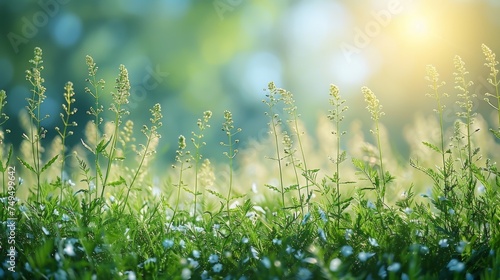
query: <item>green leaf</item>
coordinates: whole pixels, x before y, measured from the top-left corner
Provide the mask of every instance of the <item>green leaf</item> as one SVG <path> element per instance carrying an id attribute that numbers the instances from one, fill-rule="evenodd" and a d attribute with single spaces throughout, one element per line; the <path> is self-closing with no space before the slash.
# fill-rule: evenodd
<path id="1" fill-rule="evenodd" d="M 106 148 L 108 146 L 112 139 L 112 137 L 107 141 L 105 142 L 106 139 L 102 139 L 99 143 L 96 148 L 96 153 L 102 153 Z"/>
<path id="2" fill-rule="evenodd" d="M 496 138 L 500 139 L 500 130 L 496 131 L 492 129 L 489 130 L 493 133 Z"/>
<path id="3" fill-rule="evenodd" d="M 25 167 L 34 173 L 37 174 L 37 173 L 33 167 L 28 163 L 22 159 L 18 157 L 18 159 L 24 167 Z"/>
<path id="4" fill-rule="evenodd" d="M 271 190 L 275 191 L 279 193 L 281 193 L 281 191 L 277 188 L 271 185 L 267 184 L 264 185 L 264 186 Z"/>
<path id="5" fill-rule="evenodd" d="M 42 173 L 52 165 L 57 159 L 59 155 L 57 155 L 55 156 L 44 165 L 41 170 L 40 173 Z"/>
<path id="6" fill-rule="evenodd" d="M 364 161 L 360 160 L 361 159 L 352 158 L 352 162 L 355 167 L 360 170 L 364 170 L 365 169 L 365 165 Z"/>
<path id="7" fill-rule="evenodd" d="M 79 193 L 83 192 L 84 193 L 88 193 L 88 190 L 84 189 L 81 189 L 77 191 L 72 195 L 75 196 Z"/>
<path id="8" fill-rule="evenodd" d="M 126 185 L 126 183 L 125 179 L 121 176 L 120 176 L 119 180 L 111 182 L 105 185 L 110 186 L 114 186 L 112 187 L 118 186 L 124 184 Z"/>
<path id="9" fill-rule="evenodd" d="M 226 198 L 216 191 L 209 189 L 205 190 L 211 194 L 216 196 L 222 200 L 226 201 L 228 199 Z"/>
<path id="10" fill-rule="evenodd" d="M 439 153 L 442 153 L 441 149 L 440 149 L 436 146 L 428 142 L 422 142 L 422 144 L 423 144 L 429 148 L 430 148 L 435 151 Z"/>

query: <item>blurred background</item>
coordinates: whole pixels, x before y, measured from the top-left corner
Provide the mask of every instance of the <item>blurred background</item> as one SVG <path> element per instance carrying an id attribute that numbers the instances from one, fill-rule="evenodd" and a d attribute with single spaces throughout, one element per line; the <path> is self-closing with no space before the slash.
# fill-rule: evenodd
<path id="1" fill-rule="evenodd" d="M 6 113 L 12 117 L 4 126 L 12 130 L 5 142 L 19 143 L 20 132 L 16 117 L 26 104 L 25 98 L 29 96 L 29 86 L 24 74 L 35 47 L 43 48 L 45 86 L 47 90 L 43 110 L 51 115 L 43 125 L 53 133 L 54 126 L 61 126 L 59 114 L 63 100 L 63 86 L 68 81 L 75 83 L 79 127 L 69 139 L 75 143 L 83 136 L 82 130 L 89 117 L 84 113 L 91 105 L 90 96 L 83 91 L 88 73 L 84 56 L 91 55 L 99 67 L 98 76 L 106 81 L 106 92 L 112 92 L 120 63 L 128 68 L 132 87 L 129 108 L 137 129 L 149 121 L 149 109 L 155 103 L 161 103 L 164 117 L 160 156 L 173 159 L 179 133 L 187 136 L 197 129 L 196 122 L 206 109 L 213 111 L 212 128 L 206 133 L 208 145 L 205 154 L 221 155 L 218 145 L 224 135 L 220 130 L 224 110 L 232 110 L 236 126 L 244 129 L 239 135 L 243 148 L 248 139 L 263 137 L 267 129 L 266 108 L 262 101 L 269 81 L 294 93 L 302 117 L 311 131 L 315 130 L 318 116 L 327 113 L 329 84 L 337 84 L 350 109 L 347 113 L 346 120 L 361 119 L 367 131 L 370 127 L 370 118 L 360 88 L 365 85 L 371 88 L 379 98 L 386 114 L 382 121 L 388 127 L 395 146 L 405 155 L 407 149 L 402 132 L 417 113 L 432 114 L 435 103 L 426 95 L 425 66 L 433 63 L 447 84 L 444 90 L 452 96 L 448 101 L 450 110 L 455 110 L 456 91 L 453 87 L 453 56 L 461 55 L 474 83 L 472 91 L 478 94 L 477 109 L 490 116 L 492 109 L 481 99 L 490 87 L 486 81 L 489 71 L 484 65 L 480 44 L 484 43 L 500 55 L 500 0 L 468 0 L 416 1 L 408 0 L 340 1 L 314 0 L 274 1 L 254 0 L 156 0 L 146 1 L 134 0 L 82 1 L 60 0 L 0 0 L 0 89 L 7 90 L 8 102 Z M 455 116 L 449 112 L 447 122 L 452 123 Z"/>

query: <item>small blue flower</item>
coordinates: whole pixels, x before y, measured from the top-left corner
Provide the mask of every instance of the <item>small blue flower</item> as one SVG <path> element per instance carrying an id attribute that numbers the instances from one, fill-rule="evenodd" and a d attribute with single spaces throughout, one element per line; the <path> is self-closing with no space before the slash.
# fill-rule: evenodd
<path id="1" fill-rule="evenodd" d="M 379 246 L 378 241 L 377 243 L 376 239 L 369 237 L 369 242 L 372 246 L 377 247 Z"/>
<path id="2" fill-rule="evenodd" d="M 351 229 L 346 229 L 345 234 L 345 238 L 346 240 L 350 240 L 353 234 L 353 230 Z"/>
<path id="3" fill-rule="evenodd" d="M 454 271 L 459 272 L 463 271 L 465 267 L 465 264 L 455 259 L 453 259 L 448 263 L 447 267 L 450 271 Z"/>
<path id="4" fill-rule="evenodd" d="M 297 275 L 297 279 L 300 280 L 306 280 L 311 279 L 312 275 L 312 273 L 306 268 L 299 268 L 298 274 Z"/>
<path id="5" fill-rule="evenodd" d="M 319 228 L 318 229 L 318 234 L 320 238 L 323 242 L 326 242 L 327 241 L 326 234 L 323 229 Z"/>
<path id="6" fill-rule="evenodd" d="M 439 240 L 439 243 L 438 243 L 440 247 L 445 248 L 449 246 L 448 241 L 447 239 L 443 239 Z"/>
<path id="7" fill-rule="evenodd" d="M 301 225 L 305 225 L 309 219 L 311 214 L 310 213 L 306 213 L 301 223 Z"/>
<path id="8" fill-rule="evenodd" d="M 358 258 L 361 262 L 365 262 L 366 261 L 370 258 L 376 254 L 374 253 L 361 252 L 358 254 Z"/>
<path id="9" fill-rule="evenodd" d="M 264 266 L 268 269 L 270 269 L 271 265 L 271 261 L 268 259 L 270 258 L 264 257 L 261 261 Z"/>
<path id="10" fill-rule="evenodd" d="M 216 264 L 212 267 L 213 272 L 217 273 L 221 272 L 223 267 L 222 264 L 218 263 Z"/>
<path id="11" fill-rule="evenodd" d="M 338 258 L 333 259 L 330 263 L 329 268 L 329 269 L 334 272 L 338 271 L 338 270 L 340 267 L 342 263 L 342 261 Z"/>
<path id="12" fill-rule="evenodd" d="M 391 272 L 396 272 L 400 270 L 401 266 L 401 264 L 397 262 L 393 263 L 387 267 L 387 270 Z"/>
<path id="13" fill-rule="evenodd" d="M 163 247 L 166 249 L 172 248 L 174 244 L 174 241 L 170 239 L 165 239 L 162 243 Z"/>
<path id="14" fill-rule="evenodd" d="M 194 250 L 193 249 L 192 254 L 194 258 L 199 258 L 200 256 L 200 252 L 198 250 Z"/>
<path id="15" fill-rule="evenodd" d="M 211 254 L 209 257 L 208 261 L 213 264 L 218 262 L 219 260 L 219 259 L 218 255 L 214 254 Z"/>
<path id="16" fill-rule="evenodd" d="M 344 245 L 341 249 L 341 254 L 345 257 L 347 257 L 353 254 L 353 249 L 352 247 L 348 245 Z"/>

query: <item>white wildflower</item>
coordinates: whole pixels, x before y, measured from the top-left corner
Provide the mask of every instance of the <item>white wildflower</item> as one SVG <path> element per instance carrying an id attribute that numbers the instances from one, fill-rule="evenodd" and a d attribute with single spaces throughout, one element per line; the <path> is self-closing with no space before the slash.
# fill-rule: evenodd
<path id="1" fill-rule="evenodd" d="M 358 254 L 358 258 L 361 262 L 365 262 L 366 261 L 370 258 L 376 254 L 374 253 L 361 252 Z"/>
<path id="2" fill-rule="evenodd" d="M 330 270 L 334 272 L 338 271 L 342 263 L 342 261 L 338 258 L 334 258 L 336 259 L 331 260 L 329 267 Z"/>

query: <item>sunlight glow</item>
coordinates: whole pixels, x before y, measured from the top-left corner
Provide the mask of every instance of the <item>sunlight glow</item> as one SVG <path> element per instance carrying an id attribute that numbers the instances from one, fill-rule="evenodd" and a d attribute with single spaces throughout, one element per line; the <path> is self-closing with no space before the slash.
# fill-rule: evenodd
<path id="1" fill-rule="evenodd" d="M 415 16 L 413 17 L 408 18 L 406 25 L 405 31 L 406 35 L 415 40 L 423 40 L 428 38 L 431 32 L 430 29 L 430 25 L 427 19 L 423 17 Z"/>

